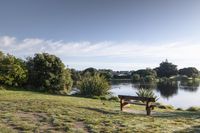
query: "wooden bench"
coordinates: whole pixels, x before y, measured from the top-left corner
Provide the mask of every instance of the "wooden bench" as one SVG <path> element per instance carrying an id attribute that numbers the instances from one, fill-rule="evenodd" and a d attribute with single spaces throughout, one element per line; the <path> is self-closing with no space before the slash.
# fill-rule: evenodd
<path id="1" fill-rule="evenodd" d="M 142 105 L 146 106 L 146 109 L 147 115 L 151 115 L 151 110 L 153 110 L 155 106 L 156 105 L 151 104 L 154 102 L 155 102 L 155 98 L 142 97 L 134 96 L 122 95 L 118 95 L 118 96 L 120 99 L 120 107 L 121 111 L 123 111 L 123 107 L 128 104 L 131 104 Z M 133 101 L 142 101 L 142 103 L 136 102 Z"/>

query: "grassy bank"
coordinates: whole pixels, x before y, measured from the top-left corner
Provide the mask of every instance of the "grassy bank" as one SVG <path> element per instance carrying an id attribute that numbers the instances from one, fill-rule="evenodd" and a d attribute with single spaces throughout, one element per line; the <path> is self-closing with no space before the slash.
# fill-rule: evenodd
<path id="1" fill-rule="evenodd" d="M 119 102 L 114 102 L 106 101 L 95 99 L 83 98 L 67 96 L 57 96 L 25 91 L 16 91 L 0 90 L 0 131 L 4 133 L 19 132 L 153 132 L 159 132 L 200 132 L 200 112 L 181 111 L 173 110 L 168 110 L 156 109 L 150 117 L 146 116 L 144 110 L 144 106 L 138 106 L 132 105 L 128 108 L 126 108 L 126 112 L 119 112 Z"/>

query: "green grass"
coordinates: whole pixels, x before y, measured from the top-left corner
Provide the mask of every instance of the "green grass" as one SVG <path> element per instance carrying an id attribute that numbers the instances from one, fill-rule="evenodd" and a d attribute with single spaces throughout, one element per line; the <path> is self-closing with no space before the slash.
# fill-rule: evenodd
<path id="1" fill-rule="evenodd" d="M 132 133 L 135 132 L 147 133 L 186 132 L 200 132 L 200 111 L 193 112 L 168 109 L 157 109 L 153 112 L 152 116 L 146 116 L 143 106 L 132 105 L 125 109 L 134 112 L 121 112 L 119 109 L 119 103 L 112 101 L 106 101 L 98 99 L 93 99 L 76 97 L 68 96 L 58 96 L 25 91 L 0 90 L 0 133 L 31 132 L 73 132 L 81 133 L 88 132 L 117 132 L 121 133 L 128 132 Z"/>

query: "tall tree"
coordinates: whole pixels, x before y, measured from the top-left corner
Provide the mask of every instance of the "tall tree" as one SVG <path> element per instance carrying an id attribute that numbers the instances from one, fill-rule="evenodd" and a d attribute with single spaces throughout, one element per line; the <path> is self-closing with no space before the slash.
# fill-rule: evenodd
<path id="1" fill-rule="evenodd" d="M 68 74 L 68 77 L 70 77 L 72 76 L 68 73 L 71 71 L 66 71 L 64 65 L 60 59 L 54 55 L 51 55 L 47 53 L 43 53 L 41 54 L 34 54 L 36 55 L 32 58 L 28 58 L 27 64 L 29 72 L 29 84 L 36 88 L 34 89 L 38 89 L 41 91 L 47 91 L 53 93 L 66 93 L 68 88 L 69 90 L 70 88 L 71 83 L 66 83 L 70 81 L 65 81 L 67 80 L 71 80 L 71 78 L 67 78 L 66 79 L 66 74 Z M 65 86 L 68 84 L 70 86 Z"/>
<path id="2" fill-rule="evenodd" d="M 24 61 L 15 57 L 11 55 L 4 55 L 1 51 L 0 53 L 0 83 L 7 85 L 14 86 L 22 86 L 25 82 L 26 84 L 27 78 L 27 70 Z"/>
<path id="3" fill-rule="evenodd" d="M 162 62 L 158 68 L 155 68 L 155 69 L 157 73 L 158 77 L 168 77 L 168 78 L 172 76 L 174 76 L 178 74 L 177 65 L 171 64 L 173 63 L 168 62 L 168 60 L 167 60 L 163 62 Z"/>

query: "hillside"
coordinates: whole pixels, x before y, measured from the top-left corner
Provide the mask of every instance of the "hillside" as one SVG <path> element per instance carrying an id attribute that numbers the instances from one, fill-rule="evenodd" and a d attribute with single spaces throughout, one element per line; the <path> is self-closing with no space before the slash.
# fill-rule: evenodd
<path id="1" fill-rule="evenodd" d="M 128 108 L 129 112 L 119 112 L 119 103 L 117 102 L 103 101 L 95 99 L 83 98 L 68 96 L 57 96 L 33 92 L 23 91 L 0 90 L 0 130 L 2 133 L 21 132 L 160 132 L 200 132 L 200 112 L 194 112 L 156 109 L 150 117 L 146 116 L 144 111 L 144 107 L 132 106 Z"/>

